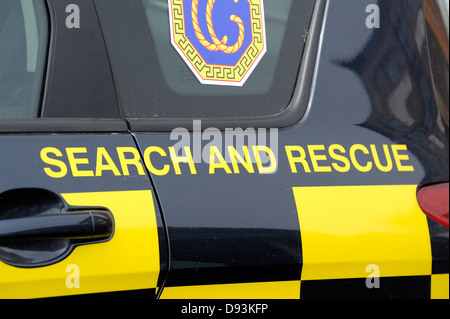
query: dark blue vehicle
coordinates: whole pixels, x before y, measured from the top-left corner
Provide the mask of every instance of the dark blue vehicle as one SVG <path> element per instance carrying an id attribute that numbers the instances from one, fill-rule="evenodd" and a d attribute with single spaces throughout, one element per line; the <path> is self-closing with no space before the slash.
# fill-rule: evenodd
<path id="1" fill-rule="evenodd" d="M 1 0 L 0 5 L 0 298 L 36 298 L 69 296 L 138 297 L 169 299 L 304 299 L 369 298 L 448 299 L 449 279 L 449 28 L 448 0 L 36 0 Z"/>

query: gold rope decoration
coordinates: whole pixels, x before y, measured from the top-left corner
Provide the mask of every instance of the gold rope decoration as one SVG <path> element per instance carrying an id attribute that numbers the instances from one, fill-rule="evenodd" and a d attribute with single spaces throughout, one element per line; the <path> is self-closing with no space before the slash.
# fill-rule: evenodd
<path id="1" fill-rule="evenodd" d="M 196 35 L 200 43 L 206 48 L 211 51 L 216 51 L 220 50 L 225 53 L 232 54 L 238 51 L 241 47 L 243 43 L 245 35 L 245 30 L 243 22 L 238 16 L 234 15 L 230 15 L 230 20 L 238 24 L 239 30 L 239 35 L 238 39 L 234 45 L 230 46 L 226 45 L 228 41 L 228 37 L 224 36 L 222 40 L 219 40 L 216 34 L 213 26 L 212 17 L 212 13 L 214 5 L 216 0 L 208 0 L 206 14 L 206 19 L 209 33 L 214 43 L 210 43 L 204 36 L 199 25 L 198 20 L 198 0 L 193 0 L 191 12 L 194 29 Z M 239 0 L 234 0 L 235 4 Z"/>

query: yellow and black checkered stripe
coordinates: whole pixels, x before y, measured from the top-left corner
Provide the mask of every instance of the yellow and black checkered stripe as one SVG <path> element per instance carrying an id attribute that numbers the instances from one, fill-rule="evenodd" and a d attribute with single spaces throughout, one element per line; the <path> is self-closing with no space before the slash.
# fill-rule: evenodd
<path id="1" fill-rule="evenodd" d="M 416 197 L 416 185 L 377 186 L 295 187 L 293 193 L 296 205 L 301 236 L 301 279 L 289 281 L 243 283 L 216 285 L 202 285 L 178 287 L 166 287 L 161 298 L 175 299 L 182 298 L 230 299 L 249 298 L 285 299 L 330 298 L 403 298 L 440 299 L 449 297 L 449 273 L 434 273 L 432 247 L 428 220 L 418 205 Z"/>
<path id="2" fill-rule="evenodd" d="M 427 218 L 418 205 L 416 197 L 417 185 L 392 185 L 388 186 L 303 187 L 293 189 L 297 207 L 301 232 L 303 261 L 301 280 L 301 297 L 349 297 L 393 297 L 400 296 L 408 298 L 448 298 L 449 274 L 433 274 L 432 246 Z M 376 275 L 379 279 L 378 285 L 365 285 L 370 275 Z M 378 273 L 371 273 L 374 268 Z"/>
<path id="3" fill-rule="evenodd" d="M 99 294 L 118 292 L 141 292 L 152 298 L 151 291 L 157 291 L 160 262 L 158 234 L 155 207 L 151 190 L 133 190 L 127 191 L 72 193 L 60 194 L 70 206 L 96 207 L 100 206 L 107 207 L 113 213 L 115 224 L 115 232 L 113 238 L 107 242 L 76 247 L 69 256 L 62 261 L 48 266 L 35 268 L 19 268 L 0 262 L 0 298 L 14 299 L 31 298 L 59 297 L 76 295 Z M 75 268 L 80 282 L 75 286 L 69 284 Z"/>

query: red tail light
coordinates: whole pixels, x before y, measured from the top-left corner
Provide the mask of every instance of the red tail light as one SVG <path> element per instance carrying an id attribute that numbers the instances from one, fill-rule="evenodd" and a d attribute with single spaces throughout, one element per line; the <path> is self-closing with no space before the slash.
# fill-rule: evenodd
<path id="1" fill-rule="evenodd" d="M 417 194 L 418 202 L 422 210 L 429 216 L 449 228 L 449 183 L 442 183 L 423 187 L 419 189 Z"/>

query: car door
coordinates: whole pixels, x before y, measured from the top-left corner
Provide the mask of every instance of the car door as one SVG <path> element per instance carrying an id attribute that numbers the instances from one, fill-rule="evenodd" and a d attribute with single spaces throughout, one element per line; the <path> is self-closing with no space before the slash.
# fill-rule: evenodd
<path id="1" fill-rule="evenodd" d="M 104 33 L 124 115 L 137 142 L 143 161 L 153 180 L 167 228 L 170 254 L 170 269 L 160 298 L 442 298 L 448 294 L 448 228 L 423 212 L 417 198 L 417 188 L 448 182 L 448 125 L 434 100 L 424 33 L 423 1 L 381 2 L 379 6 L 367 1 L 241 1 L 144 0 L 140 1 L 95 0 Z M 446 200 L 441 192 L 436 201 Z"/>
<path id="2" fill-rule="evenodd" d="M 165 266 L 165 242 L 157 199 L 133 138 L 124 121 L 119 118 L 119 111 L 106 53 L 92 1 L 23 1 L 7 0 L 0 4 L 0 214 L 0 298 L 5 299 L 73 296 L 78 295 L 156 297 L 159 285 L 159 277 Z"/>

